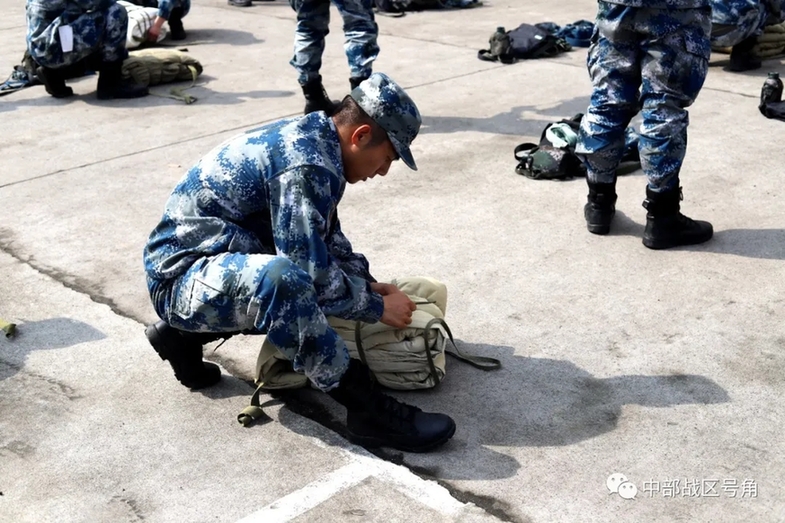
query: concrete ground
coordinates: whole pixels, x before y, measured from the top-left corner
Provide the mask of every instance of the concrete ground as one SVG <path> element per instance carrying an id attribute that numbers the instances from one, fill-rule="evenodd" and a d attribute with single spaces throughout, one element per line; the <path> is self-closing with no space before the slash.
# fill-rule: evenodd
<path id="1" fill-rule="evenodd" d="M 783 69 L 783 60 L 768 60 L 762 70 L 744 74 L 725 73 L 720 54 L 691 113 L 689 150 L 682 174 L 685 213 L 714 223 L 715 239 L 704 245 L 654 253 L 642 247 L 644 178 L 640 170 L 620 178 L 615 231 L 605 238 L 587 234 L 582 216 L 585 181 L 532 181 L 514 174 L 513 146 L 536 140 L 546 123 L 584 111 L 590 91 L 583 48 L 555 58 L 503 66 L 475 58 L 497 25 L 592 19 L 596 4 L 589 0 L 488 0 L 483 8 L 379 18 L 382 52 L 376 66 L 406 87 L 421 109 L 424 125 L 413 147 L 420 169 L 416 174 L 397 164 L 387 177 L 349 188 L 340 209 L 343 227 L 356 249 L 368 255 L 377 279 L 426 274 L 445 281 L 451 294 L 447 319 L 464 350 L 500 358 L 505 368 L 487 374 L 450 359 L 447 379 L 437 390 L 398 395 L 422 408 L 450 413 L 459 425 L 454 439 L 436 453 L 419 455 L 383 450 L 371 454 L 343 440 L 340 408 L 311 392 L 268 402 L 273 422 L 243 429 L 234 418 L 247 403 L 259 339 L 234 338 L 209 355 L 226 369 L 223 383 L 202 393 L 187 392 L 145 342 L 142 325 L 154 319 L 145 288 L 140 252 L 178 178 L 204 153 L 232 135 L 301 111 L 303 103 L 290 65 L 294 16 L 286 1 L 262 2 L 243 10 L 219 0 L 197 0 L 185 22 L 190 38 L 183 44 L 205 66 L 191 106 L 156 95 L 133 101 L 97 101 L 94 77 L 74 81 L 75 99 L 54 100 L 39 86 L 0 98 L 3 133 L 0 142 L 0 317 L 20 324 L 16 340 L 0 339 L 0 521 L 82 521 L 376 521 L 380 522 L 785 521 L 785 414 L 785 212 L 782 208 L 783 123 L 763 118 L 755 106 L 766 71 Z M 0 0 L 0 70 L 10 73 L 24 51 L 24 9 L 20 1 Z M 327 90 L 337 99 L 349 90 L 339 20 L 333 20 L 323 68 Z M 639 491 L 634 500 L 610 492 L 605 480 L 617 473 L 627 477 L 619 492 Z"/>

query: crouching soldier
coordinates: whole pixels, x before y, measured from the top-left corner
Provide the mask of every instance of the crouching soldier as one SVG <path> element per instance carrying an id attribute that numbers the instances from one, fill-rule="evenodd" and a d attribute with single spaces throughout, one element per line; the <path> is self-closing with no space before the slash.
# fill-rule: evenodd
<path id="1" fill-rule="evenodd" d="M 148 31 L 148 39 L 157 42 L 162 27 L 165 22 L 168 22 L 170 30 L 170 38 L 173 40 L 183 40 L 187 37 L 182 20 L 190 10 L 190 0 L 159 0 L 158 5 L 158 14 L 151 27 Z"/>
<path id="2" fill-rule="evenodd" d="M 760 59 L 754 55 L 753 50 L 761 33 L 767 25 L 780 23 L 782 19 L 783 0 L 711 0 L 712 16 L 711 43 L 716 47 L 732 47 L 728 70 L 736 72 L 759 69 L 762 64 Z"/>
<path id="3" fill-rule="evenodd" d="M 347 185 L 386 175 L 393 161 L 401 158 L 411 169 L 417 169 L 409 147 L 422 125 L 419 111 L 406 92 L 388 77 L 377 72 L 347 95 L 332 117 L 321 111 L 272 123 L 257 130 L 231 139 L 212 151 L 190 169 L 171 194 L 162 219 L 150 237 L 143 256 L 154 309 L 162 320 L 146 328 L 148 339 L 161 358 L 170 362 L 180 383 L 194 389 L 210 386 L 220 379 L 219 368 L 202 360 L 202 345 L 228 333 L 263 334 L 291 360 L 294 370 L 305 374 L 311 382 L 347 408 L 347 427 L 352 440 L 368 446 L 388 446 L 407 451 L 428 451 L 446 442 L 455 432 L 455 422 L 445 414 L 426 413 L 381 393 L 364 364 L 351 359 L 343 339 L 328 325 L 327 316 L 382 323 L 401 329 L 410 323 L 415 304 L 393 285 L 379 283 L 371 276 L 367 259 L 353 250 L 340 225 L 336 208 Z"/>
<path id="4" fill-rule="evenodd" d="M 71 75 L 68 69 L 88 62 L 87 68 L 96 68 L 99 72 L 97 95 L 98 99 L 131 98 L 145 96 L 149 92 L 143 87 L 125 84 L 122 79 L 122 64 L 127 55 L 126 44 L 128 17 L 125 9 L 114 0 L 27 0 L 26 8 L 27 20 L 27 44 L 30 55 L 39 66 L 35 72 L 44 84 L 48 93 L 59 99 L 73 95 L 73 90 L 64 83 Z"/>

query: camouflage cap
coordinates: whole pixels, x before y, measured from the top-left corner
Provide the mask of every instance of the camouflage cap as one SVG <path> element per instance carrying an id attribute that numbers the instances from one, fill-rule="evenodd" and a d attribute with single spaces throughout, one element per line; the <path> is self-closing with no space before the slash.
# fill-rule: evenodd
<path id="1" fill-rule="evenodd" d="M 417 167 L 410 150 L 410 145 L 417 135 L 422 122 L 420 114 L 414 102 L 402 88 L 386 75 L 381 73 L 374 73 L 353 90 L 350 95 L 365 112 L 386 132 L 400 158 L 414 171 Z"/>

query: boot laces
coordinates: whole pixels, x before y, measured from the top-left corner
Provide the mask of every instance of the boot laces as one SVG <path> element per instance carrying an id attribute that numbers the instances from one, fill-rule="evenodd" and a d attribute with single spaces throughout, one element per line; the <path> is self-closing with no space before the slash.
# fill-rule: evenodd
<path id="1" fill-rule="evenodd" d="M 374 402 L 382 420 L 393 429 L 408 431 L 411 429 L 414 417 L 421 409 L 399 401 L 397 399 L 377 391 L 377 396 Z"/>

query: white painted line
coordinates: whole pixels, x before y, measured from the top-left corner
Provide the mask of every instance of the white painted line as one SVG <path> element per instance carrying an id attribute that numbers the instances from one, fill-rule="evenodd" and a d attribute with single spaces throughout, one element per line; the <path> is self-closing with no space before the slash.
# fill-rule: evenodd
<path id="1" fill-rule="evenodd" d="M 237 523 L 286 523 L 305 513 L 344 490 L 351 488 L 367 478 L 372 477 L 385 483 L 399 492 L 445 516 L 457 516 L 471 508 L 473 504 L 460 502 L 451 495 L 448 490 L 434 481 L 421 478 L 405 467 L 380 459 L 361 447 L 352 444 L 322 426 L 302 418 L 302 429 L 317 433 L 321 437 L 305 436 L 312 444 L 332 454 L 338 452 L 346 460 L 347 464 L 308 485 L 277 500 L 258 511 L 238 521 Z"/>
<path id="2" fill-rule="evenodd" d="M 359 461 L 354 461 L 290 494 L 279 499 L 258 511 L 242 519 L 237 523 L 286 523 L 322 503 L 341 491 L 357 484 L 372 474 L 374 470 L 369 468 L 363 463 Z"/>
<path id="3" fill-rule="evenodd" d="M 454 516 L 466 509 L 467 505 L 454 498 L 448 490 L 434 481 L 423 479 L 413 473 L 407 468 L 374 458 L 383 464 L 380 471 L 375 476 L 379 479 L 392 483 L 398 491 L 426 506 L 444 515 Z"/>

